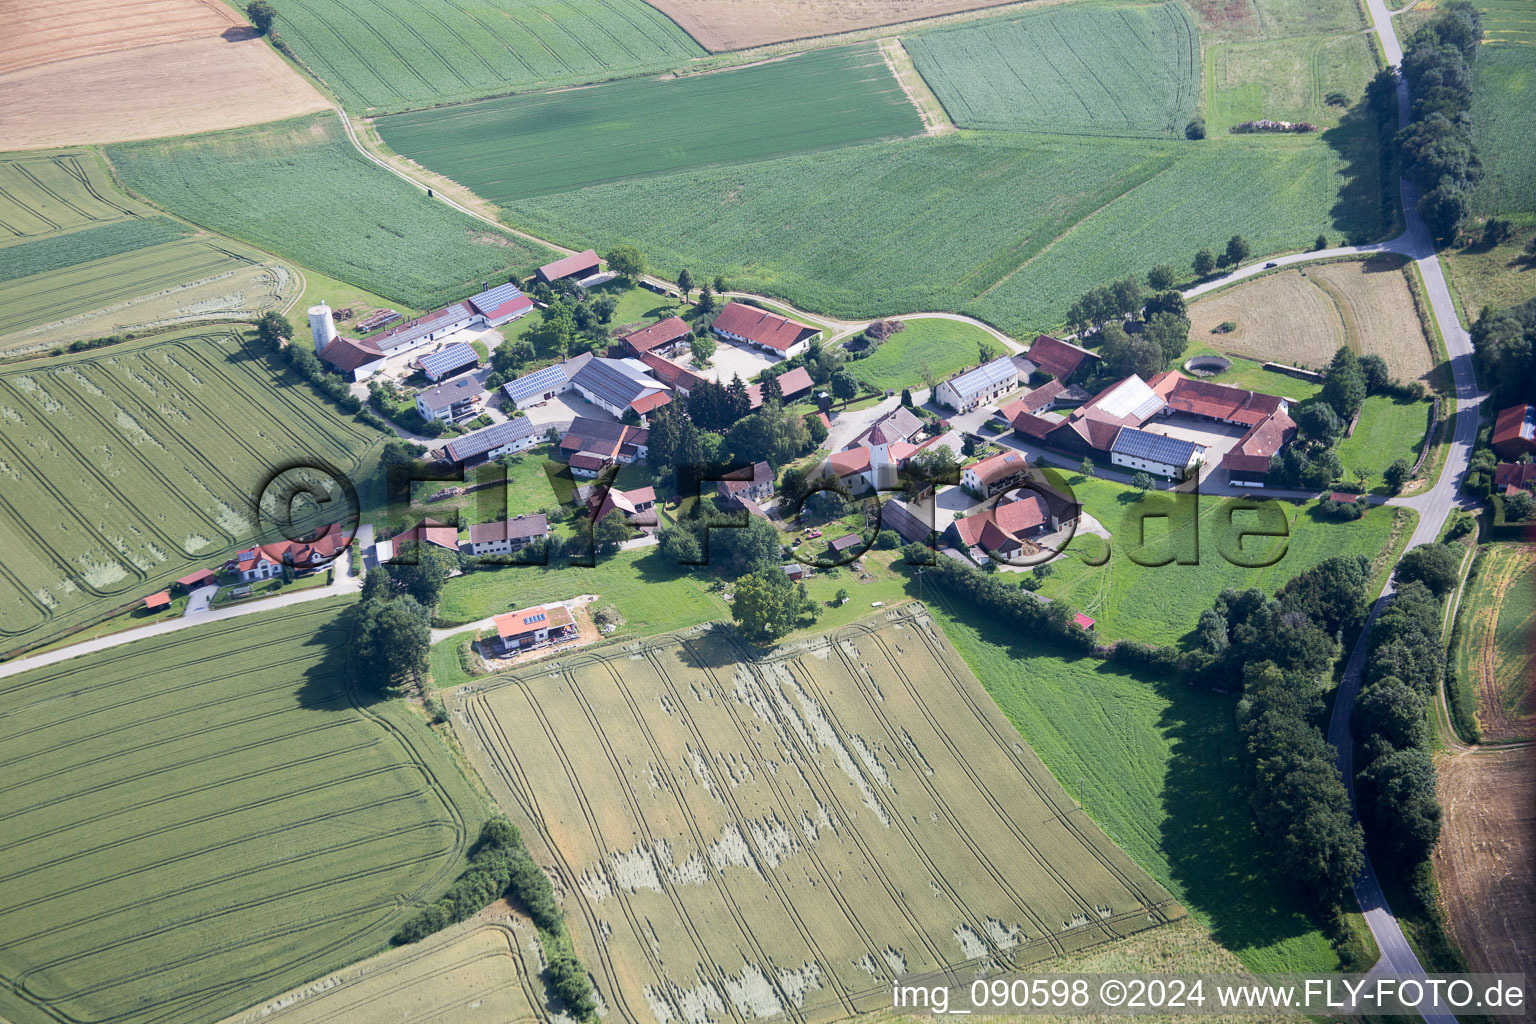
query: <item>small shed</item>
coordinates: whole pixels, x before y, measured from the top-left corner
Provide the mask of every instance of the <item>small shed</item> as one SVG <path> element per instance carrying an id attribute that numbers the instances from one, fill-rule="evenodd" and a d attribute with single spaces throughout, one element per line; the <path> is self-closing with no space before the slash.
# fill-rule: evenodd
<path id="1" fill-rule="evenodd" d="M 1080 612 L 1074 614 L 1073 619 L 1074 623 L 1082 629 L 1092 631 L 1095 627 L 1095 620 Z"/>
<path id="2" fill-rule="evenodd" d="M 204 568 L 184 576 L 176 580 L 176 586 L 187 591 L 215 582 L 216 574 L 211 570 Z"/>
<path id="3" fill-rule="evenodd" d="M 170 591 L 162 591 L 148 596 L 144 600 L 144 607 L 146 611 L 155 612 L 166 610 L 172 605 Z"/>

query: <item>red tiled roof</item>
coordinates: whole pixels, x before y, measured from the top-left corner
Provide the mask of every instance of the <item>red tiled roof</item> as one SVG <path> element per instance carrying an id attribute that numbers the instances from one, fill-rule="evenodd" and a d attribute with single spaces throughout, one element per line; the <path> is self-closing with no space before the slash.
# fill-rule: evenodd
<path id="1" fill-rule="evenodd" d="M 1165 398 L 1173 411 L 1232 421 L 1250 426 L 1260 423 L 1278 410 L 1283 400 L 1278 397 L 1204 380 L 1187 378 L 1175 373 L 1157 378 L 1164 388 L 1171 380 L 1172 386 L 1166 391 Z"/>
<path id="2" fill-rule="evenodd" d="M 1530 488 L 1536 484 L 1536 463 L 1502 463 L 1495 466 L 1493 484 L 1495 490 L 1506 492 L 1523 488 Z"/>
<path id="3" fill-rule="evenodd" d="M 1026 411 L 1021 410 L 1014 412 L 1009 418 L 1015 431 L 1038 440 L 1042 440 L 1049 434 L 1066 421 L 1062 418 L 1050 419 Z"/>
<path id="4" fill-rule="evenodd" d="M 1067 385 L 1058 378 L 1050 381 L 1040 387 L 1033 390 L 1014 404 L 1020 405 L 1026 410 L 1033 413 L 1038 412 L 1049 406 L 1056 397 L 1066 390 Z"/>
<path id="5" fill-rule="evenodd" d="M 870 468 L 870 449 L 862 447 L 834 453 L 829 457 L 829 462 L 835 474 L 840 478 L 856 473 L 865 471 Z"/>
<path id="6" fill-rule="evenodd" d="M 584 272 L 588 274 L 596 272 L 599 266 L 599 260 L 594 250 L 590 249 L 568 256 L 538 268 L 537 274 L 544 280 L 551 282 Z"/>
<path id="7" fill-rule="evenodd" d="M 995 480 L 1027 469 L 1027 459 L 1021 452 L 1007 451 L 990 456 L 966 468 L 983 484 L 989 484 Z"/>
<path id="8" fill-rule="evenodd" d="M 607 460 L 582 452 L 571 455 L 568 461 L 571 467 L 596 472 L 604 468 L 607 464 Z"/>
<path id="9" fill-rule="evenodd" d="M 682 366 L 652 352 L 647 351 L 639 356 L 640 361 L 653 371 L 652 375 L 668 386 L 685 391 L 690 391 L 697 387 L 705 378 Z"/>
<path id="10" fill-rule="evenodd" d="M 479 312 L 488 320 L 495 320 L 500 319 L 524 312 L 533 308 L 533 301 L 526 295 L 519 292 L 504 301 L 492 306 L 488 305 L 483 307 L 473 298 L 466 300 L 472 308 Z"/>
<path id="11" fill-rule="evenodd" d="M 671 344 L 691 334 L 691 327 L 679 317 L 673 316 L 620 338 L 621 342 L 637 355 L 648 352 L 657 347 Z"/>
<path id="12" fill-rule="evenodd" d="M 804 367 L 796 367 L 778 376 L 778 381 L 783 394 L 786 401 L 792 399 L 809 390 L 815 385 L 809 373 Z"/>
<path id="13" fill-rule="evenodd" d="M 630 403 L 629 407 L 642 416 L 646 415 L 658 408 L 671 402 L 671 393 L 663 391 L 656 391 L 647 395 L 643 395 Z"/>
<path id="14" fill-rule="evenodd" d="M 410 542 L 427 543 L 453 551 L 458 549 L 458 528 L 446 525 L 434 519 L 426 518 L 414 526 L 398 534 L 394 539 L 397 546 L 402 542 Z"/>
<path id="15" fill-rule="evenodd" d="M 1255 473 L 1262 473 L 1268 470 L 1270 458 L 1286 444 L 1296 431 L 1296 423 L 1286 414 L 1277 410 L 1269 417 L 1253 425 L 1221 460 L 1221 467 L 1231 472 L 1237 471 Z"/>
<path id="16" fill-rule="evenodd" d="M 357 341 L 339 336 L 328 344 L 319 356 L 321 360 L 341 371 L 349 373 L 365 365 L 384 358 L 374 341 Z"/>
<path id="17" fill-rule="evenodd" d="M 1066 421 L 1070 428 L 1076 433 L 1092 448 L 1102 451 L 1108 451 L 1122 426 L 1120 422 L 1085 413 L 1075 415 Z"/>
<path id="18" fill-rule="evenodd" d="M 345 548 L 349 540 L 345 535 L 340 523 L 328 525 L 322 533 L 307 541 L 284 541 L 266 544 L 240 553 L 244 556 L 233 561 L 238 571 L 247 571 L 257 565 L 263 558 L 276 564 L 286 564 L 298 568 L 307 568 L 333 559 Z"/>
<path id="19" fill-rule="evenodd" d="M 1018 534 L 1044 524 L 1047 520 L 1048 511 L 1040 495 L 1031 495 L 1020 500 L 1005 503 L 972 515 L 954 520 L 953 526 L 963 545 L 968 548 L 980 547 L 989 552 L 1009 551 L 1017 549 L 1038 550 L 1038 546 Z"/>
<path id="20" fill-rule="evenodd" d="M 572 624 L 574 621 L 569 610 L 562 605 L 536 606 L 497 616 L 493 620 L 499 636 L 504 639 L 517 638 L 531 634 L 541 629 L 555 629 Z"/>
<path id="21" fill-rule="evenodd" d="M 171 603 L 171 598 L 168 591 L 161 591 L 144 598 L 144 606 L 146 610 L 154 611 L 169 607 Z"/>
<path id="22" fill-rule="evenodd" d="M 1351 492 L 1345 492 L 1333 491 L 1328 496 L 1328 500 L 1338 503 L 1351 504 L 1355 504 L 1361 495 Z"/>
<path id="23" fill-rule="evenodd" d="M 1063 382 L 1075 373 L 1086 359 L 1099 357 L 1088 350 L 1044 334 L 1037 336 L 1026 357 L 1041 370 L 1051 374 Z"/>
<path id="24" fill-rule="evenodd" d="M 1504 447 L 1512 451 L 1527 450 L 1536 452 L 1536 438 L 1528 425 L 1536 422 L 1536 408 L 1529 405 L 1514 405 L 1499 411 L 1491 438 L 1491 445 L 1496 448 Z"/>
<path id="25" fill-rule="evenodd" d="M 1076 625 L 1086 630 L 1090 630 L 1094 628 L 1095 624 L 1095 620 L 1082 613 L 1074 613 L 1073 620 Z"/>
<path id="26" fill-rule="evenodd" d="M 211 570 L 204 568 L 177 579 L 176 583 L 184 587 L 190 587 L 198 585 L 216 578 L 216 574 Z"/>
<path id="27" fill-rule="evenodd" d="M 764 310 L 743 303 L 732 301 L 724 306 L 713 322 L 713 329 L 739 336 L 761 345 L 783 352 L 805 338 L 818 333 L 818 329 L 800 324 Z"/>
<path id="28" fill-rule="evenodd" d="M 1048 521 L 1048 509 L 1043 498 L 1038 494 L 1031 493 L 1012 501 L 1004 502 L 993 509 L 993 517 L 999 527 L 1010 534 L 1015 534 L 1045 525 Z"/>

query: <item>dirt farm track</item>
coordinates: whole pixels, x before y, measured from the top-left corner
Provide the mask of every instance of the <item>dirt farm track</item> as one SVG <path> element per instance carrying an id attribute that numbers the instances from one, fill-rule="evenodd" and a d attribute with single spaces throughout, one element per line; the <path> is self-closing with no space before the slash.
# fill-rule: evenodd
<path id="1" fill-rule="evenodd" d="M 59 0 L 42 5 L 0 0 L 0 23 L 8 28 L 0 53 L 0 151 L 120 141 L 203 132 L 280 119 L 325 108 L 327 101 L 227 7 L 213 0 Z"/>

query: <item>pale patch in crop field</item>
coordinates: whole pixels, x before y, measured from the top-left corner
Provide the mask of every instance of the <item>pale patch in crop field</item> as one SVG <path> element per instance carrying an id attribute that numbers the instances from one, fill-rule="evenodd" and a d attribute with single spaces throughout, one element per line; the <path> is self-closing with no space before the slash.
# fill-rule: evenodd
<path id="1" fill-rule="evenodd" d="M 186 218 L 419 310 L 459 299 L 479 289 L 481 282 L 524 273 L 554 257 L 553 251 L 507 234 L 504 245 L 482 244 L 493 229 L 434 200 L 359 154 L 348 141 L 335 113 L 229 132 L 111 147 L 109 157 L 128 187 Z"/>
<path id="2" fill-rule="evenodd" d="M 1403 380 L 1427 380 L 1435 363 L 1404 274 L 1405 261 L 1393 254 L 1366 259 L 1327 263 L 1299 270 L 1283 270 L 1200 299 L 1190 306 L 1191 340 L 1225 352 L 1262 361 L 1274 361 L 1316 369 L 1325 367 L 1339 347 L 1346 345 L 1359 355 L 1381 354 L 1393 376 Z M 1230 332 L 1219 329 L 1225 322 L 1237 324 Z"/>
<path id="3" fill-rule="evenodd" d="M 215 0 L 50 0 L 45 4 L 9 3 L 2 4 L 7 29 L 0 41 L 0 75 L 17 69 L 89 55 L 182 40 L 214 37 L 246 24 L 232 8 Z"/>
<path id="4" fill-rule="evenodd" d="M 705 54 L 702 48 L 664 14 L 640 0 L 486 0 L 473 4 L 433 4 L 428 11 L 412 0 L 325 0 L 281 5 L 280 33 L 297 54 L 350 108 L 369 112 L 407 109 L 538 88 L 576 84 L 673 69 Z"/>
<path id="5" fill-rule="evenodd" d="M 918 70 L 960 127 L 1120 136 L 1181 136 L 1195 108 L 1199 92 L 1199 48 L 1193 22 L 1181 3 L 1170 2 L 1142 7 L 1110 7 L 1071 5 L 1030 13 L 1013 20 L 990 19 L 961 27 L 914 35 L 903 41 Z"/>
<path id="6" fill-rule="evenodd" d="M 544 983 L 539 976 L 543 957 L 532 921 L 500 901 L 473 918 L 405 947 L 391 950 L 332 973 L 226 1019 L 222 1024 L 394 1024 L 404 1019 L 444 1019 L 459 1024 L 533 1024 L 544 1019 Z"/>
<path id="7" fill-rule="evenodd" d="M 435 899 L 451 880 L 482 817 L 481 804 L 443 746 L 402 702 L 358 703 L 347 664 L 352 631 L 345 603 L 318 603 L 182 631 L 0 680 L 0 761 L 6 773 L 0 880 L 0 972 L 11 982 L 0 989 L 0 1016 L 18 1023 L 51 1019 L 110 1020 L 123 1024 L 220 1018 L 376 951 L 417 901 Z"/>
<path id="8" fill-rule="evenodd" d="M 381 118 L 374 125 L 390 149 L 496 203 L 627 179 L 665 174 L 699 165 L 748 161 L 923 132 L 922 121 L 873 42 L 859 46 L 819 51 L 716 73 L 665 79 L 634 79 L 586 88 L 523 95 Z M 669 125 L 664 142 L 657 137 L 658 125 Z"/>
<path id="9" fill-rule="evenodd" d="M 772 4 L 744 3 L 739 0 L 653 0 L 652 5 L 664 12 L 711 52 L 752 48 L 778 42 L 810 38 L 1009 4 L 1014 0 L 780 0 Z"/>
<path id="10" fill-rule="evenodd" d="M 617 1020 L 743 1021 L 787 1012 L 826 1021 L 884 1004 L 894 972 L 925 972 L 982 958 L 1004 965 L 1029 965 L 1181 917 L 1183 910 L 1098 832 L 1028 750 L 925 613 L 911 608 L 763 653 L 749 651 L 726 630 L 703 629 L 479 682 L 456 718 L 470 756 L 563 891 L 577 947 Z M 697 856 L 708 864 L 688 873 L 655 870 Z M 693 757 L 709 764 L 713 786 L 700 783 Z"/>
<path id="11" fill-rule="evenodd" d="M 204 331 L 131 343 L 0 374 L 0 403 L 7 411 L 0 456 L 12 474 L 0 492 L 0 534 L 17 539 L 0 566 L 0 649 L 6 650 L 63 632 L 168 583 L 191 568 L 220 563 L 252 534 L 247 513 L 267 472 L 295 458 L 319 457 L 363 479 L 381 434 L 339 414 L 236 334 Z M 38 590 L 52 594 L 53 603 L 37 599 Z"/>
<path id="12" fill-rule="evenodd" d="M 264 41 L 256 38 L 225 39 L 218 35 L 73 58 L 0 74 L 0 107 L 7 115 L 0 123 L 0 149 L 28 149 L 151 138 L 249 125 L 324 109 L 329 105 L 321 94 Z"/>

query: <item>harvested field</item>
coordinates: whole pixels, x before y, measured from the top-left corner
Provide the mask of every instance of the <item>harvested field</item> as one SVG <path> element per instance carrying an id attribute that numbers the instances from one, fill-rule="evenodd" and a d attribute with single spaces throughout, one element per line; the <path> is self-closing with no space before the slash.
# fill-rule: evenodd
<path id="1" fill-rule="evenodd" d="M 542 954 L 532 922 L 501 902 L 470 919 L 414 944 L 389 951 L 336 972 L 227 1019 L 222 1024 L 392 1024 L 404 1020 L 447 1020 L 457 1024 L 532 1024 L 546 1018 L 533 1007 L 543 1007 Z"/>
<path id="2" fill-rule="evenodd" d="M 0 247 L 146 215 L 146 208 L 122 195 L 111 181 L 99 157 L 85 150 L 43 155 L 15 156 L 0 160 Z"/>
<path id="3" fill-rule="evenodd" d="M 244 246 L 200 234 L 122 252 L 0 283 L 0 354 L 13 355 L 43 350 L 77 340 L 205 321 L 250 319 L 291 300 L 300 283 L 295 271 Z M 72 245 L 88 241 L 94 232 L 81 232 L 57 240 Z M 13 246 L 0 251 L 7 256 L 29 247 Z M 153 225 L 155 221 L 138 221 L 128 226 Z"/>
<path id="4" fill-rule="evenodd" d="M 1342 344 L 1361 354 L 1383 355 L 1394 377 L 1427 380 L 1433 366 L 1433 356 L 1410 294 L 1401 257 L 1385 255 L 1365 260 L 1327 263 L 1299 270 L 1283 270 L 1194 301 L 1190 308 L 1192 340 L 1222 351 L 1263 361 L 1272 360 L 1313 368 L 1323 368 Z M 1229 320 L 1238 326 L 1225 334 L 1216 329 Z"/>
<path id="5" fill-rule="evenodd" d="M 916 34 L 904 41 L 915 65 L 953 120 L 960 127 L 1091 135 L 1181 137 L 1199 98 L 1200 53 L 1193 22 L 1181 3 L 1171 2 L 1141 7 L 1110 7 L 1075 4 L 1030 13 L 1013 20 L 990 19 L 956 28 Z"/>
<path id="6" fill-rule="evenodd" d="M 779 42 L 802 39 L 1004 5 L 1014 0 L 782 0 L 772 4 L 744 3 L 739 0 L 652 0 L 652 5 L 668 15 L 702 46 L 712 52 L 743 49 Z"/>
<path id="7" fill-rule="evenodd" d="M 60 633 L 158 588 L 197 566 L 221 562 L 252 534 L 250 507 L 271 468 L 299 458 L 323 458 L 359 480 L 367 480 L 378 432 L 341 415 L 234 333 L 202 331 L 125 344 L 38 365 L 21 364 L 0 374 L 0 536 L 16 539 L 0 567 L 0 652 Z"/>
<path id="8" fill-rule="evenodd" d="M 0 41 L 0 74 L 40 64 L 168 42 L 215 37 L 247 24 L 231 7 L 216 0 L 49 0 L 44 4 L 21 0 L 0 0 L 0 21 L 7 29 Z"/>
<path id="9" fill-rule="evenodd" d="M 1529 977 L 1536 968 L 1536 747 L 1528 744 L 1515 747 L 1485 747 L 1441 762 L 1438 792 L 1446 817 L 1434 861 L 1442 902 L 1452 933 L 1472 970 L 1522 972 Z"/>
<path id="10" fill-rule="evenodd" d="M 156 138 L 256 124 L 324 109 L 329 105 L 323 96 L 262 40 L 254 38 L 225 39 L 215 35 L 51 62 L 0 75 L 0 106 L 7 114 L 0 126 L 0 149 L 15 150 Z"/>
<path id="11" fill-rule="evenodd" d="M 0 1016 L 16 1024 L 69 1020 L 140 1024 L 215 1020 L 377 951 L 411 910 L 440 896 L 461 866 L 463 850 L 482 822 L 483 806 L 442 743 L 404 702 L 359 703 L 347 659 L 353 633 L 348 602 L 322 602 L 182 631 L 0 680 L 0 763 L 6 765 L 0 871 Z"/>
<path id="12" fill-rule="evenodd" d="M 1454 655 L 1458 672 L 1471 683 L 1477 697 L 1477 721 L 1485 740 L 1507 740 L 1536 736 L 1536 546 L 1517 544 L 1490 544 L 1484 548 L 1475 580 L 1468 586 L 1459 611 L 1461 631 Z"/>
<path id="13" fill-rule="evenodd" d="M 477 681 L 476 692 L 453 706 L 469 754 L 562 889 L 578 953 L 593 972 L 613 1020 L 715 1022 L 778 1016 L 822 1022 L 888 1004 L 891 979 L 973 962 L 1028 966 L 1182 916 L 1182 908 L 1107 840 L 1043 769 L 924 612 L 909 608 L 758 655 L 721 630 L 707 628 Z"/>

